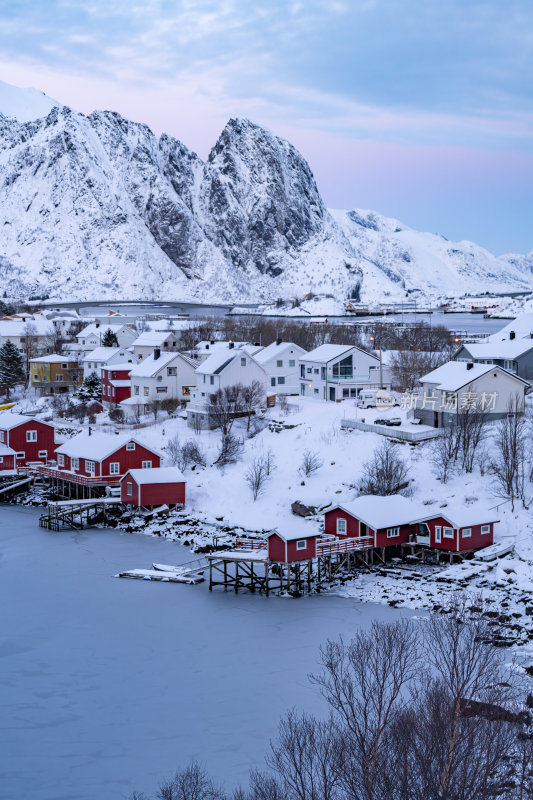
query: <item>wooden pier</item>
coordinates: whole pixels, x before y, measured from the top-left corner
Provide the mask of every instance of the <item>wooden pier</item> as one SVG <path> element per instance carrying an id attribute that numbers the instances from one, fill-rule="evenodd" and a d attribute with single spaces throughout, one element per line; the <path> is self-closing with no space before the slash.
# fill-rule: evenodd
<path id="1" fill-rule="evenodd" d="M 111 506 L 121 506 L 120 498 L 112 498 L 107 497 L 83 501 L 70 501 L 50 502 L 45 513 L 39 517 L 39 526 L 54 531 L 59 531 L 63 529 L 79 530 L 107 521 L 107 509 Z"/>

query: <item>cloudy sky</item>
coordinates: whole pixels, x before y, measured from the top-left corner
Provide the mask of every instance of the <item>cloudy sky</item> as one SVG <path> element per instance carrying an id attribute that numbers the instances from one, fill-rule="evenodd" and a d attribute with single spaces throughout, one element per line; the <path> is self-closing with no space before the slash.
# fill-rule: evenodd
<path id="1" fill-rule="evenodd" d="M 135 120 L 146 122 L 157 134 L 166 130 L 205 158 L 229 116 L 246 116 L 292 141 L 309 161 L 327 205 L 337 208 L 372 208 L 420 229 L 442 233 L 452 239 L 473 239 L 496 253 L 533 250 L 533 63 L 533 2 L 525 0 L 243 0 L 0 0 L 0 79 L 17 85 L 39 87 L 52 97 L 85 113 L 97 108 L 114 109 Z"/>

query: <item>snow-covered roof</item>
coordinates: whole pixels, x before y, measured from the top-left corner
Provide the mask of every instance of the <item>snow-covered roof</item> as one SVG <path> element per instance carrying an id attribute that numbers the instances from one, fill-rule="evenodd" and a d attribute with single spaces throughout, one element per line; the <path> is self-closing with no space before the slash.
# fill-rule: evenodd
<path id="1" fill-rule="evenodd" d="M 290 525 L 275 529 L 268 534 L 268 538 L 275 534 L 277 535 L 285 541 L 291 541 L 321 536 L 321 533 L 317 527 L 313 526 L 301 519 L 295 519 L 290 521 Z"/>
<path id="2" fill-rule="evenodd" d="M 179 353 L 175 352 L 161 352 L 159 357 L 155 359 L 153 354 L 143 359 L 140 363 L 135 365 L 132 369 L 130 375 L 132 378 L 141 377 L 151 377 L 159 372 L 160 369 L 166 366 L 177 358 L 184 359 L 187 363 L 191 362 Z"/>
<path id="3" fill-rule="evenodd" d="M 49 336 L 53 334 L 54 330 L 52 322 L 42 315 L 32 317 L 14 317 L 0 320 L 0 336 L 7 338 L 11 336 L 16 337 L 28 335 L 28 325 L 35 330 L 33 335 L 42 336 Z"/>
<path id="4" fill-rule="evenodd" d="M 77 338 L 83 338 L 95 334 L 102 337 L 108 329 L 115 334 L 127 327 L 122 324 L 114 324 L 105 322 L 101 324 L 97 323 L 92 323 L 88 325 L 77 334 Z M 130 333 L 134 334 L 133 329 Z"/>
<path id="5" fill-rule="evenodd" d="M 38 422 L 42 424 L 49 425 L 49 427 L 55 427 L 41 420 L 36 420 L 32 417 L 8 411 L 0 412 L 0 430 L 10 430 L 22 424 L 30 422 Z"/>
<path id="6" fill-rule="evenodd" d="M 4 444 L 0 443 L 0 457 L 4 457 L 16 455 L 16 451 Z"/>
<path id="7" fill-rule="evenodd" d="M 85 354 L 83 358 L 83 362 L 92 361 L 98 361 L 105 362 L 116 355 L 121 353 L 125 354 L 124 348 L 118 347 L 108 347 L 98 346 L 93 350 Z"/>
<path id="8" fill-rule="evenodd" d="M 145 331 L 138 336 L 133 342 L 133 346 L 142 346 L 157 347 L 164 344 L 170 336 L 176 340 L 176 334 L 172 331 L 157 331 L 151 330 L 149 331 Z"/>
<path id="9" fill-rule="evenodd" d="M 527 383 L 517 376 L 495 365 L 458 361 L 450 361 L 420 378 L 420 383 L 429 383 L 436 384 L 438 389 L 444 391 L 456 391 L 493 370 L 500 370 L 520 382 Z"/>
<path id="10" fill-rule="evenodd" d="M 533 338 L 528 337 L 470 344 L 463 345 L 464 349 L 475 359 L 505 359 L 512 360 L 524 354 L 533 349 Z"/>
<path id="11" fill-rule="evenodd" d="M 131 381 L 128 379 L 114 379 L 110 381 L 110 383 L 113 387 L 118 388 L 128 387 L 131 385 Z"/>
<path id="12" fill-rule="evenodd" d="M 130 475 L 138 485 L 184 482 L 187 481 L 181 471 L 176 467 L 162 467 L 160 468 L 138 469 L 131 469 L 125 474 L 123 480 Z"/>
<path id="13" fill-rule="evenodd" d="M 68 361 L 68 357 L 63 355 L 55 354 L 50 354 L 30 359 L 30 363 L 64 363 Z"/>
<path id="14" fill-rule="evenodd" d="M 506 325 L 498 332 L 490 335 L 487 339 L 491 342 L 498 342 L 508 340 L 511 332 L 514 331 L 516 338 L 520 338 L 529 337 L 530 333 L 533 332 L 533 313 L 529 313 L 525 312 L 520 314 Z"/>
<path id="15" fill-rule="evenodd" d="M 219 374 L 226 366 L 230 364 L 237 355 L 241 355 L 242 351 L 238 348 L 231 348 L 226 347 L 215 352 L 206 359 L 195 371 L 199 374 Z"/>
<path id="16" fill-rule="evenodd" d="M 74 437 L 61 445 L 54 451 L 58 454 L 63 454 L 73 457 L 81 457 L 96 461 L 102 460 L 130 442 L 134 442 L 142 446 L 159 455 L 158 451 L 126 433 L 117 435 L 104 433 L 93 433 L 83 432 Z"/>
<path id="17" fill-rule="evenodd" d="M 418 522 L 438 517 L 442 517 L 449 521 L 454 528 L 460 528 L 491 523 L 499 521 L 497 513 L 493 510 L 478 504 L 472 505 L 446 504 L 443 508 L 436 505 L 428 506 L 423 506 L 424 512 L 421 516 L 411 520 L 413 522 Z"/>
<path id="18" fill-rule="evenodd" d="M 342 356 L 352 350 L 356 346 L 352 345 L 324 344 L 300 357 L 301 360 L 307 362 L 325 363 Z"/>
<path id="19" fill-rule="evenodd" d="M 131 371 L 137 364 L 136 360 L 132 362 L 118 362 L 102 366 L 102 370 L 107 372 L 120 371 Z"/>
<path id="20" fill-rule="evenodd" d="M 335 507 L 343 510 L 363 522 L 373 530 L 378 530 L 410 523 L 416 518 L 422 518 L 424 507 L 410 499 L 399 495 L 383 496 L 363 495 L 350 502 Z"/>
<path id="21" fill-rule="evenodd" d="M 278 344 L 276 341 L 254 354 L 254 358 L 259 364 L 263 364 L 267 362 L 272 358 L 278 357 L 288 349 L 294 349 L 299 357 L 303 357 L 303 355 L 306 351 L 299 346 L 291 342 L 285 342 L 283 341 Z"/>

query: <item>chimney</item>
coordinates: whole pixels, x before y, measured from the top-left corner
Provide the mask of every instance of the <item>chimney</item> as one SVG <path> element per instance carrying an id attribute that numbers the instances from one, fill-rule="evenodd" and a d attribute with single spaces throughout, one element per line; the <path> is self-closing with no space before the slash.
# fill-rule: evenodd
<path id="1" fill-rule="evenodd" d="M 281 338 L 277 338 L 276 341 L 276 345 L 278 346 L 282 343 L 282 339 Z"/>
<path id="2" fill-rule="evenodd" d="M 210 343 L 212 345 L 216 344 L 215 343 L 215 340 L 211 340 Z"/>
<path id="3" fill-rule="evenodd" d="M 514 340 L 516 335 L 515 332 L 516 331 L 510 331 L 510 332 L 509 336 L 510 340 Z"/>
<path id="4" fill-rule="evenodd" d="M 160 348 L 155 348 L 154 351 L 153 358 L 154 356 L 154 361 L 159 359 L 161 353 Z"/>
<path id="5" fill-rule="evenodd" d="M 472 362 L 468 362 L 466 366 L 467 370 L 469 370 L 473 369 L 474 364 Z"/>
<path id="6" fill-rule="evenodd" d="M 229 343 L 229 349 L 233 349 L 234 347 L 234 343 L 235 342 L 231 341 Z"/>
<path id="7" fill-rule="evenodd" d="M 100 327 L 100 323 L 98 321 L 95 325 L 96 328 L 99 328 Z"/>

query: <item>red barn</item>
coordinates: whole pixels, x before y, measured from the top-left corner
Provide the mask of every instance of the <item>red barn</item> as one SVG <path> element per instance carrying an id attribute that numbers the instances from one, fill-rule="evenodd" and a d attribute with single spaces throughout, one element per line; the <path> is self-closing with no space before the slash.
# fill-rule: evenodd
<path id="1" fill-rule="evenodd" d="M 15 472 L 16 462 L 16 452 L 12 449 L 6 445 L 0 444 L 0 475 L 8 471 Z"/>
<path id="2" fill-rule="evenodd" d="M 131 387 L 130 374 L 131 370 L 135 365 L 131 363 L 120 363 L 103 366 L 101 369 L 101 382 L 102 388 L 101 395 L 103 403 L 117 404 L 130 397 L 131 393 Z"/>
<path id="3" fill-rule="evenodd" d="M 290 562 L 307 560 L 315 558 L 316 554 L 316 542 L 321 533 L 311 530 L 301 530 L 296 529 L 296 531 L 284 532 L 275 531 L 268 535 L 268 557 L 270 561 L 282 562 L 286 563 Z"/>
<path id="4" fill-rule="evenodd" d="M 426 507 L 422 506 L 400 495 L 384 496 L 365 495 L 357 498 L 352 502 L 333 508 L 325 513 L 325 533 L 339 537 L 353 538 L 364 537 L 374 537 L 374 547 L 386 547 L 408 542 L 417 529 L 413 520 L 421 516 Z"/>
<path id="5" fill-rule="evenodd" d="M 495 512 L 479 506 L 453 506 L 447 505 L 429 512 L 431 507 L 425 506 L 426 514 L 416 520 L 416 539 L 418 544 L 424 544 L 429 547 L 442 550 L 459 552 L 479 549 L 493 544 L 494 526 L 499 520 L 495 519 Z"/>
<path id="6" fill-rule="evenodd" d="M 56 451 L 57 464 L 59 477 L 69 480 L 69 474 L 94 479 L 101 479 L 101 483 L 119 483 L 121 477 L 130 469 L 142 469 L 160 467 L 160 453 L 127 434 L 119 435 L 100 433 L 93 434 L 81 433 L 58 447 Z"/>
<path id="7" fill-rule="evenodd" d="M 138 506 L 149 507 L 164 505 L 185 505 L 185 479 L 180 470 L 174 467 L 167 468 L 139 469 L 129 469 L 120 481 L 121 491 L 121 501 L 126 504 L 130 504 Z"/>
<path id="8" fill-rule="evenodd" d="M 23 415 L 7 411 L 0 414 L 0 444 L 8 447 L 16 452 L 16 466 L 21 466 L 31 462 L 40 462 L 46 464 L 47 459 L 52 458 L 56 447 L 54 425 Z"/>

